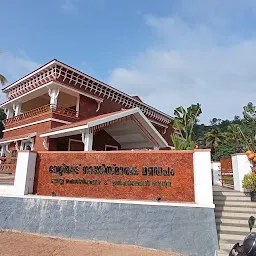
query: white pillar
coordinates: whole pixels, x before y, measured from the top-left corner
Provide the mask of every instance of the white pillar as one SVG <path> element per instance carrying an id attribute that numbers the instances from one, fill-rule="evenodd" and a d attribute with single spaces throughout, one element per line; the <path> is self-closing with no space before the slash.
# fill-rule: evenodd
<path id="1" fill-rule="evenodd" d="M 193 157 L 194 180 L 194 185 L 195 201 L 197 204 L 206 205 L 210 207 L 214 207 L 213 202 L 212 178 L 211 171 L 211 157 L 210 150 L 206 149 L 204 150 L 194 150 Z"/>
<path id="2" fill-rule="evenodd" d="M 221 181 L 221 177 L 220 162 L 212 162 L 211 164 L 213 179 L 213 185 L 217 186 L 221 186 L 222 185 Z"/>
<path id="3" fill-rule="evenodd" d="M 59 88 L 49 88 L 48 93 L 48 94 L 50 97 L 50 105 L 58 106 L 57 105 L 59 92 Z"/>
<path id="4" fill-rule="evenodd" d="M 13 117 L 14 116 L 14 112 L 12 108 L 10 107 L 9 106 L 6 110 L 6 118 L 8 119 Z"/>
<path id="5" fill-rule="evenodd" d="M 21 114 L 21 104 L 19 103 L 15 104 L 17 105 L 13 104 L 14 116 L 17 116 Z"/>
<path id="6" fill-rule="evenodd" d="M 17 195 L 25 195 L 33 192 L 34 181 L 35 169 L 37 153 L 32 151 L 20 151 L 22 152 L 18 152 L 18 156 L 17 160 L 15 176 L 14 185 L 14 194 Z"/>
<path id="7" fill-rule="evenodd" d="M 85 129 L 87 130 L 82 131 L 82 140 L 84 144 L 84 151 L 92 151 L 93 139 L 93 133 L 91 133 L 90 134 L 89 129 Z"/>
<path id="8" fill-rule="evenodd" d="M 232 155 L 232 166 L 233 172 L 234 186 L 234 190 L 242 192 L 244 192 L 244 190 L 242 187 L 242 182 L 245 174 L 247 174 L 251 172 L 251 166 L 250 162 L 247 157 L 247 155 L 242 153 L 243 154 L 236 154 Z"/>
<path id="9" fill-rule="evenodd" d="M 10 153 L 9 144 L 11 143 L 7 143 L 6 145 L 5 143 L 5 152 Z"/>
<path id="10" fill-rule="evenodd" d="M 76 103 L 76 109 L 77 113 L 79 113 L 79 109 L 80 99 L 80 95 L 78 95 Z"/>
<path id="11" fill-rule="evenodd" d="M 1 156 L 1 158 L 4 154 L 5 150 L 5 144 L 2 144 L 1 147 L 1 154 L 0 152 Z"/>

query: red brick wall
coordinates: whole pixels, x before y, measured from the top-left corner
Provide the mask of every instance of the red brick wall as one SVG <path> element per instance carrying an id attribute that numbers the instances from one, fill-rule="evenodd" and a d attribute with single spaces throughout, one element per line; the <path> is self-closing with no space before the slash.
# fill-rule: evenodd
<path id="1" fill-rule="evenodd" d="M 174 129 L 169 125 L 166 131 L 165 132 L 165 128 L 161 126 L 157 125 L 153 123 L 154 126 L 166 141 L 169 144 L 167 145 L 172 145 L 173 147 L 173 145 L 170 135 L 173 133 Z"/>
<path id="2" fill-rule="evenodd" d="M 121 148 L 119 143 L 110 136 L 105 130 L 101 130 L 101 131 L 96 132 L 93 138 L 93 150 L 100 151 L 105 151 L 105 145 L 109 145 L 118 146 L 119 150 Z"/>
<path id="3" fill-rule="evenodd" d="M 82 141 L 81 134 L 76 134 L 78 135 L 69 136 L 58 138 L 56 138 L 50 139 L 49 148 L 50 151 L 68 151 L 69 139 L 79 140 Z"/>
<path id="4" fill-rule="evenodd" d="M 4 138 L 10 138 L 16 136 L 22 136 L 23 134 L 27 134 L 36 132 L 37 134 L 35 138 L 35 142 L 34 149 L 36 151 L 43 151 L 45 150 L 43 146 L 43 138 L 39 138 L 40 134 L 49 130 L 51 126 L 51 121 L 47 121 L 47 122 L 42 123 L 25 127 L 17 129 L 10 131 L 4 132 Z"/>
<path id="5" fill-rule="evenodd" d="M 120 148 L 120 144 L 111 137 L 105 130 L 101 130 L 101 131 L 96 132 L 93 138 L 93 150 L 98 151 L 105 151 L 105 145 L 109 145 L 118 146 L 119 150 Z M 50 139 L 50 143 L 49 148 L 50 151 L 68 151 L 68 149 L 69 139 L 82 140 L 81 135 L 82 134 L 78 134 L 78 135 L 64 137 L 60 138 Z"/>
<path id="6" fill-rule="evenodd" d="M 99 198 L 129 199 L 140 200 L 150 200 L 155 201 L 157 196 L 161 197 L 163 201 L 173 201 L 194 202 L 194 188 L 193 165 L 193 151 L 115 151 L 110 152 L 38 152 L 36 171 L 34 192 L 40 195 L 50 195 L 53 191 L 58 196 L 84 197 Z M 83 174 L 83 166 L 101 166 L 102 164 L 111 165 L 115 164 L 121 167 L 136 167 L 138 171 L 138 175 L 119 175 L 97 174 Z M 168 167 L 175 170 L 174 176 L 142 176 L 142 167 L 151 167 L 161 167 L 166 170 Z M 50 166 L 61 166 L 62 164 L 78 166 L 78 174 L 64 174 L 61 176 L 58 174 L 49 172 Z M 112 180 L 131 181 L 149 181 L 150 185 L 148 186 L 113 185 Z M 76 179 L 97 180 L 101 182 L 95 185 L 81 184 L 73 184 L 67 183 L 67 180 Z M 171 181 L 171 186 L 153 186 L 152 182 L 161 182 L 163 181 Z M 63 179 L 64 185 L 52 183 L 52 179 L 56 180 Z"/>
<path id="7" fill-rule="evenodd" d="M 231 171 L 232 169 L 232 158 L 225 158 L 220 160 L 221 168 L 222 171 Z"/>
<path id="8" fill-rule="evenodd" d="M 90 98 L 86 97 L 82 95 L 80 95 L 79 110 L 79 119 L 81 120 L 89 118 L 94 116 L 99 115 L 98 112 L 96 112 L 98 106 L 96 101 Z"/>

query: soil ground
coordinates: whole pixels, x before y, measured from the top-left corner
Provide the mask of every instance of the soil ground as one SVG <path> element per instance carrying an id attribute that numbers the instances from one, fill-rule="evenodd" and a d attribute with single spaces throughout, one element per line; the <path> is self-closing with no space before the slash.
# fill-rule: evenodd
<path id="1" fill-rule="evenodd" d="M 77 240 L 55 238 L 32 234 L 13 232 L 0 231 L 0 255 L 3 256 L 72 256 L 178 256 L 178 254 L 171 253 L 164 251 L 160 251 L 151 249 L 147 249 L 135 246 L 121 245 L 112 244 L 104 242 L 85 241 Z"/>

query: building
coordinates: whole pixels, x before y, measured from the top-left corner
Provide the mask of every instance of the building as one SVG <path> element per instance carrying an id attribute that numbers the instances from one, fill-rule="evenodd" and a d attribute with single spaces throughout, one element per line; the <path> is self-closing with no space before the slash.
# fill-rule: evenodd
<path id="1" fill-rule="evenodd" d="M 7 101 L 0 105 L 5 111 L 7 117 L 4 123 L 4 137 L 0 140 L 1 156 L 16 156 L 16 151 L 29 149 L 37 151 L 61 151 L 120 150 L 145 149 L 156 149 L 171 146 L 170 134 L 174 131 L 170 125 L 171 117 L 164 113 L 146 104 L 137 96 L 130 96 L 75 69 L 55 59 L 3 89 L 7 97 Z"/>
<path id="2" fill-rule="evenodd" d="M 3 89 L 9 99 L 0 106 L 5 109 L 7 115 L 3 139 L 0 140 L 1 155 L 0 174 L 0 229 L 15 230 L 54 236 L 70 237 L 75 239 L 100 240 L 121 244 L 128 244 L 171 251 L 186 255 L 202 255 L 209 256 L 216 255 L 218 245 L 213 202 L 210 149 L 192 150 L 156 150 L 170 148 L 170 134 L 174 131 L 170 125 L 171 117 L 142 102 L 138 96 L 132 97 L 105 84 L 54 59 L 23 78 Z M 61 225 L 59 219 L 54 216 L 62 216 Z"/>

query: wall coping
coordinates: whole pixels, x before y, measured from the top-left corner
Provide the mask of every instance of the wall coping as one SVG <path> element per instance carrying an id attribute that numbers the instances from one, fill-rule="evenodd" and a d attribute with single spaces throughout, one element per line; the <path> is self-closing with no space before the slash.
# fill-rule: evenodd
<path id="1" fill-rule="evenodd" d="M 246 155 L 246 153 L 234 153 L 236 154 L 232 154 L 231 156 L 242 155 Z"/>
<path id="2" fill-rule="evenodd" d="M 194 152 L 193 150 L 154 150 L 118 150 L 114 151 L 38 151 L 38 153 L 57 154 L 57 153 L 66 154 L 74 153 L 77 154 L 83 154 L 85 153 L 90 154 L 94 153 L 101 154 L 113 154 L 130 153 L 145 153 L 152 154 L 157 153 L 155 154 L 169 153 L 174 154 L 172 153 L 186 154 L 190 153 L 190 154 Z"/>
<path id="3" fill-rule="evenodd" d="M 157 202 L 142 200 L 135 200 L 115 199 L 107 199 L 87 198 L 67 197 L 57 197 L 59 196 L 54 197 L 50 196 L 28 195 L 21 196 L 15 195 L 0 195 L 0 197 L 16 198 L 31 199 L 53 200 L 68 201 L 90 202 L 100 203 L 104 203 L 125 204 L 141 205 L 162 206 L 180 207 L 199 208 L 209 208 L 214 209 L 216 205 L 212 204 L 206 205 L 193 203 L 165 202 Z"/>
<path id="4" fill-rule="evenodd" d="M 211 152 L 211 149 L 195 149 L 192 151 L 197 152 Z"/>
<path id="5" fill-rule="evenodd" d="M 24 153 L 22 152 L 29 153 L 27 152 L 32 153 L 37 153 L 37 151 L 31 150 L 18 150 L 18 153 Z"/>
<path id="6" fill-rule="evenodd" d="M 209 152 L 212 150 L 208 149 L 197 149 L 193 150 L 132 150 L 127 150 L 109 151 L 37 151 L 37 153 L 56 154 L 54 153 L 68 154 L 73 153 L 77 154 L 92 153 L 97 153 L 101 154 L 103 153 L 111 154 L 128 153 L 126 152 L 133 153 L 148 153 L 150 154 L 155 153 L 159 154 L 166 153 L 177 154 L 175 153 L 182 154 L 186 153 L 185 154 L 197 152 Z"/>

